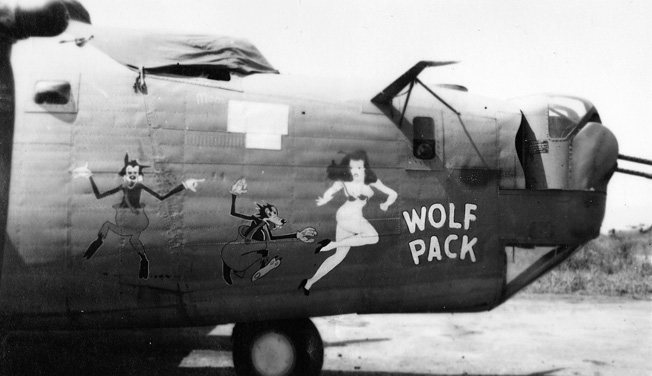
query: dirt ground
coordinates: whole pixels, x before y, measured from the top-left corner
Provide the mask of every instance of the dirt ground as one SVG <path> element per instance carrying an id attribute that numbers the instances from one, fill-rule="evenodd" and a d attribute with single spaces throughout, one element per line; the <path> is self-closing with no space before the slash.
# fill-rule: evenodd
<path id="1" fill-rule="evenodd" d="M 350 315 L 314 319 L 325 343 L 325 361 L 323 375 L 379 376 L 474 375 L 492 376 L 633 375 L 652 375 L 652 365 L 648 358 L 652 351 L 652 300 L 635 300 L 624 298 L 569 297 L 531 295 L 517 297 L 490 312 L 466 314 Z M 230 324 L 213 328 L 206 328 L 70 333 L 16 333 L 10 337 L 7 346 L 5 375 L 62 375 L 81 374 L 104 375 L 180 375 L 189 376 L 212 375 L 234 375 L 230 354 Z"/>
<path id="2" fill-rule="evenodd" d="M 384 315 L 341 317 L 318 319 L 320 331 L 326 342 L 344 344 L 344 347 L 330 346 L 326 348 L 327 360 L 325 370 L 354 370 L 402 375 L 521 375 L 652 375 L 652 363 L 648 360 L 652 350 L 652 301 L 637 301 L 621 299 L 534 296 L 514 299 L 492 311 L 483 313 L 434 315 Z M 349 346 L 345 342 L 366 339 Z"/>

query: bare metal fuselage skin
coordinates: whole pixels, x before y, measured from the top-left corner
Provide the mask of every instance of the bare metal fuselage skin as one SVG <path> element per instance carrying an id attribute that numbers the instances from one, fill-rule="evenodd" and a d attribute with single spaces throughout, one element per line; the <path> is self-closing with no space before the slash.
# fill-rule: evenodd
<path id="1" fill-rule="evenodd" d="M 517 106 L 442 87 L 437 91 L 460 116 L 425 92 L 412 94 L 404 119 L 426 118 L 433 119 L 436 157 L 427 161 L 415 157 L 412 131 L 396 124 L 402 110 L 400 98 L 395 101 L 396 112 L 369 102 L 388 82 L 367 85 L 324 81 L 324 85 L 281 75 L 232 76 L 230 81 L 146 75 L 146 93 L 133 89 L 138 72 L 121 65 L 89 44 L 58 43 L 71 37 L 65 34 L 54 38 L 33 38 L 14 44 L 12 58 L 16 91 L 16 105 L 7 229 L 0 284 L 0 312 L 6 327 L 130 327 L 191 325 L 316 316 L 347 313 L 476 311 L 491 309 L 598 233 L 605 209 L 606 193 L 587 190 L 528 190 L 515 140 L 523 117 Z M 139 208 L 126 207 L 135 216 L 146 216 L 147 224 L 139 228 L 136 241 L 125 232 L 109 231 L 92 259 L 83 257 L 105 223 L 120 225 L 124 189 L 97 199 L 89 178 L 74 176 L 74 170 L 87 164 L 98 190 L 103 193 L 123 185 L 124 154 L 144 166 L 141 184 L 163 196 L 190 178 L 201 180 L 195 192 L 186 188 L 162 201 L 142 190 Z M 369 166 L 382 184 L 396 193 L 396 199 L 385 211 L 380 207 L 391 196 L 372 186 L 373 196 L 360 196 L 327 175 L 327 167 L 359 149 L 367 153 Z M 299 286 L 302 280 L 311 278 L 336 249 L 315 253 L 321 240 L 341 241 L 346 213 L 357 218 L 358 234 L 374 229 L 378 238 L 349 248 L 345 259 L 311 287 L 308 297 Z M 231 215 L 232 209 L 248 217 L 260 213 L 255 203 L 273 205 L 286 222 L 280 230 L 269 225 L 270 234 L 287 235 L 312 227 L 317 232 L 312 243 L 293 237 L 264 241 L 248 238 L 239 228 L 256 222 Z M 553 247 L 556 253 L 530 267 L 528 276 L 507 278 L 510 248 Z M 35 103 L 37 82 L 69 82 L 71 90 L 70 102 L 62 105 Z M 260 259 L 231 273 L 231 285 L 225 280 L 225 254 L 234 250 L 244 257 L 259 251 Z M 139 250 L 142 244 L 150 264 L 147 279 L 139 275 Z M 255 274 L 273 258 L 281 263 L 260 278 Z M 232 197 L 234 182 L 246 178 L 247 191 Z M 335 185 L 341 188 L 325 205 L 316 201 Z M 271 128 L 262 129 L 251 122 L 269 122 Z"/>

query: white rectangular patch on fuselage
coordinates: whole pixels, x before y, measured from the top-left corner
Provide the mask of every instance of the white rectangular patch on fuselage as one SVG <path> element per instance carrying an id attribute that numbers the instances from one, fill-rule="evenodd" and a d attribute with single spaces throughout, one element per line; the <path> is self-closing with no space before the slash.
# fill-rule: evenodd
<path id="1" fill-rule="evenodd" d="M 282 135 L 288 135 L 289 109 L 288 105 L 230 100 L 228 108 L 228 116 L 227 131 L 231 133 L 242 133 L 246 134 L 245 141 L 245 148 L 250 149 L 282 150 Z"/>

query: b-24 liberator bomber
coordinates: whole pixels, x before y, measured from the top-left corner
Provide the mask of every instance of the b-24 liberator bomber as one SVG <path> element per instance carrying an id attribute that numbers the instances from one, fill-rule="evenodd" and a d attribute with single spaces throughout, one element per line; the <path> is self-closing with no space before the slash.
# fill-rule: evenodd
<path id="1" fill-rule="evenodd" d="M 547 94 L 503 101 L 478 96 L 455 84 L 425 85 L 419 78 L 420 72 L 455 62 L 420 61 L 396 79 L 372 84 L 303 79 L 279 74 L 254 45 L 243 39 L 209 35 L 184 35 L 124 30 L 92 26 L 88 12 L 76 1 L 49 1 L 40 8 L 26 9 L 0 4 L 1 87 L 0 118 L 0 224 L 3 228 L 0 286 L 0 322 L 4 331 L 19 329 L 74 329 L 191 326 L 233 323 L 233 353 L 236 372 L 241 375 L 318 375 L 323 361 L 323 345 L 310 317 L 350 313 L 470 312 L 497 307 L 599 234 L 604 214 L 608 182 L 617 167 L 618 143 L 589 100 L 577 97 Z"/>

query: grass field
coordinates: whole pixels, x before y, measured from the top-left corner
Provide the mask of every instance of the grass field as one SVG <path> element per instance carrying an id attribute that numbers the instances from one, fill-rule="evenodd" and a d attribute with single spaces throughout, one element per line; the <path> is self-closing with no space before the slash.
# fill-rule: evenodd
<path id="1" fill-rule="evenodd" d="M 534 294 L 543 293 L 621 296 L 630 296 L 634 298 L 648 299 L 652 297 L 652 230 L 642 227 L 631 231 L 624 231 L 612 232 L 608 235 L 603 235 L 590 242 L 558 267 L 548 273 L 526 288 L 523 292 Z"/>

